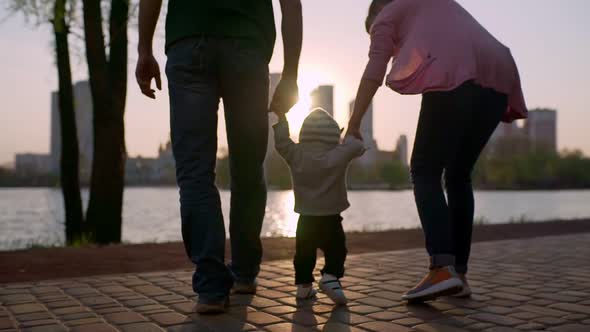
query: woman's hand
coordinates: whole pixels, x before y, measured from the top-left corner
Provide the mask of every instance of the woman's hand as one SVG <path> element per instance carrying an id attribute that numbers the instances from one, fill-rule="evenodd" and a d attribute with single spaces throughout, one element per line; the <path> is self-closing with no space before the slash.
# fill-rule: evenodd
<path id="1" fill-rule="evenodd" d="M 360 131 L 360 123 L 357 123 L 357 121 L 353 121 L 353 119 L 352 118 L 348 125 L 348 130 L 347 128 L 346 136 L 350 135 L 358 139 L 363 140 L 363 138 Z"/>

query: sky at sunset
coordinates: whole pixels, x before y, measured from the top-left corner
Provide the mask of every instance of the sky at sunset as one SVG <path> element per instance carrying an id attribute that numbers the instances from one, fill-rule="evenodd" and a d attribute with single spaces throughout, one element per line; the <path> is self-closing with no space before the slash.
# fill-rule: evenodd
<path id="1" fill-rule="evenodd" d="M 558 148 L 580 149 L 590 156 L 590 21 L 586 18 L 590 10 L 590 0 L 496 0 L 492 1 L 460 0 L 461 4 L 501 41 L 511 49 L 520 70 L 525 97 L 529 108 L 546 107 L 558 109 Z M 8 14 L 5 9 L 0 9 L 0 102 L 0 164 L 11 162 L 17 152 L 47 153 L 49 149 L 50 92 L 56 89 L 57 81 L 52 52 L 52 35 L 48 24 L 35 29 L 19 15 L 2 20 Z M 349 102 L 354 96 L 358 82 L 367 60 L 368 36 L 364 30 L 364 19 L 370 0 L 302 0 L 304 12 L 304 41 L 300 67 L 301 93 L 305 96 L 316 84 L 333 84 L 335 88 L 335 116 L 342 126 L 346 125 Z M 130 155 L 154 156 L 160 143 L 167 141 L 169 133 L 168 95 L 166 88 L 157 94 L 157 101 L 143 98 L 136 86 L 133 73 L 136 56 L 136 30 L 132 27 L 129 32 L 130 37 L 129 82 L 126 117 L 126 133 L 127 147 Z M 418 114 L 420 96 L 401 96 L 384 87 L 375 98 L 374 132 L 380 149 L 393 149 L 397 136 L 405 133 L 412 143 Z M 271 72 L 278 72 L 282 67 L 282 42 L 280 38 L 280 14 L 278 0 L 274 0 L 278 35 L 274 56 L 270 64 Z M 84 80 L 87 76 L 87 69 L 83 57 L 74 57 L 74 80 Z M 165 60 L 161 19 L 155 50 L 163 72 Z M 295 122 L 304 117 L 309 98 L 302 96 L 302 103 L 293 112 L 290 119 Z M 220 126 L 220 145 L 225 145 L 224 127 Z"/>

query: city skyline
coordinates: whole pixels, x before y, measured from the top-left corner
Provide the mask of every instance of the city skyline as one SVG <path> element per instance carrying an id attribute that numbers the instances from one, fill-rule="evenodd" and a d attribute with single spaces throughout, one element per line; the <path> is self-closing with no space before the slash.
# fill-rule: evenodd
<path id="1" fill-rule="evenodd" d="M 590 104 L 585 96 L 585 91 L 590 84 L 590 66 L 586 59 L 590 57 L 590 42 L 583 32 L 590 30 L 590 24 L 583 13 L 590 12 L 590 2 L 571 0 L 566 7 L 556 2 L 525 0 L 517 2 L 500 0 L 490 3 L 472 0 L 459 0 L 461 4 L 501 41 L 511 48 L 521 73 L 525 95 L 529 108 L 550 107 L 559 111 L 558 134 L 558 148 L 581 149 L 586 155 L 590 155 L 590 135 L 584 127 L 590 118 L 588 111 Z M 48 153 L 50 128 L 49 95 L 57 86 L 51 46 L 52 38 L 49 26 L 32 29 L 18 16 L 1 24 L 0 37 L 3 48 L 8 50 L 0 66 L 8 79 L 1 83 L 0 95 L 4 104 L 1 111 L 0 134 L 0 164 L 11 163 L 16 152 Z M 343 1 L 327 0 L 320 2 L 304 2 L 304 41 L 300 72 L 301 79 L 309 85 L 334 85 L 334 103 L 335 117 L 342 127 L 346 125 L 348 104 L 353 97 L 367 57 L 368 37 L 363 28 L 363 21 L 369 1 Z M 130 155 L 155 156 L 154 146 L 167 139 L 169 130 L 167 88 L 158 93 L 157 101 L 147 100 L 140 95 L 132 76 L 135 59 L 136 31 L 132 28 L 129 32 L 130 40 L 129 78 L 126 120 L 127 147 Z M 412 144 L 420 101 L 420 96 L 400 96 L 383 87 L 374 100 L 375 110 L 374 134 L 380 149 L 393 150 L 398 136 L 407 133 L 410 149 Z M 79 81 L 88 77 L 84 58 L 77 49 L 74 53 L 74 80 Z M 282 69 L 282 43 L 279 36 L 270 68 L 272 73 Z M 164 61 L 161 20 L 155 44 L 156 56 L 163 72 Z M 225 146 L 224 123 L 220 121 L 220 147 Z M 339 13 L 326 18 L 323 14 L 336 6 Z M 279 26 L 278 2 L 273 0 Z M 0 8 L 0 15 L 6 16 L 6 11 Z"/>

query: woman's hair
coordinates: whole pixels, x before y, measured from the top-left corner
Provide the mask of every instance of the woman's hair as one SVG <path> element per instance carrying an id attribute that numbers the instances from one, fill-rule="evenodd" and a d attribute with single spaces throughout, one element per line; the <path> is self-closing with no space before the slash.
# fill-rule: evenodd
<path id="1" fill-rule="evenodd" d="M 365 22 L 365 26 L 367 33 L 370 33 L 370 30 L 373 23 L 376 17 L 384 6 L 393 1 L 394 0 L 373 0 L 369 8 L 368 14 L 366 19 Z"/>

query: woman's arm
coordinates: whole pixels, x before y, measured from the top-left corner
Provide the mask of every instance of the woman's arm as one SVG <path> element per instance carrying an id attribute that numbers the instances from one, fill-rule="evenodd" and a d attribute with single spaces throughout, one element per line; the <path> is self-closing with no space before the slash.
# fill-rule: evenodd
<path id="1" fill-rule="evenodd" d="M 349 121 L 347 133 L 361 139 L 360 128 L 362 119 L 368 108 L 376 92 L 383 82 L 389 62 L 393 56 L 394 44 L 394 24 L 395 20 L 387 12 L 381 14 L 371 28 L 371 40 L 369 52 L 369 60 L 367 64 L 360 83 L 355 101 L 354 110 Z"/>
<path id="2" fill-rule="evenodd" d="M 372 100 L 380 85 L 380 83 L 374 80 L 362 79 L 359 86 L 356 97 L 354 107 L 353 113 L 350 118 L 346 135 L 351 135 L 357 138 L 362 140 L 362 137 L 360 133 L 360 128 L 362 119 L 368 108 Z"/>

